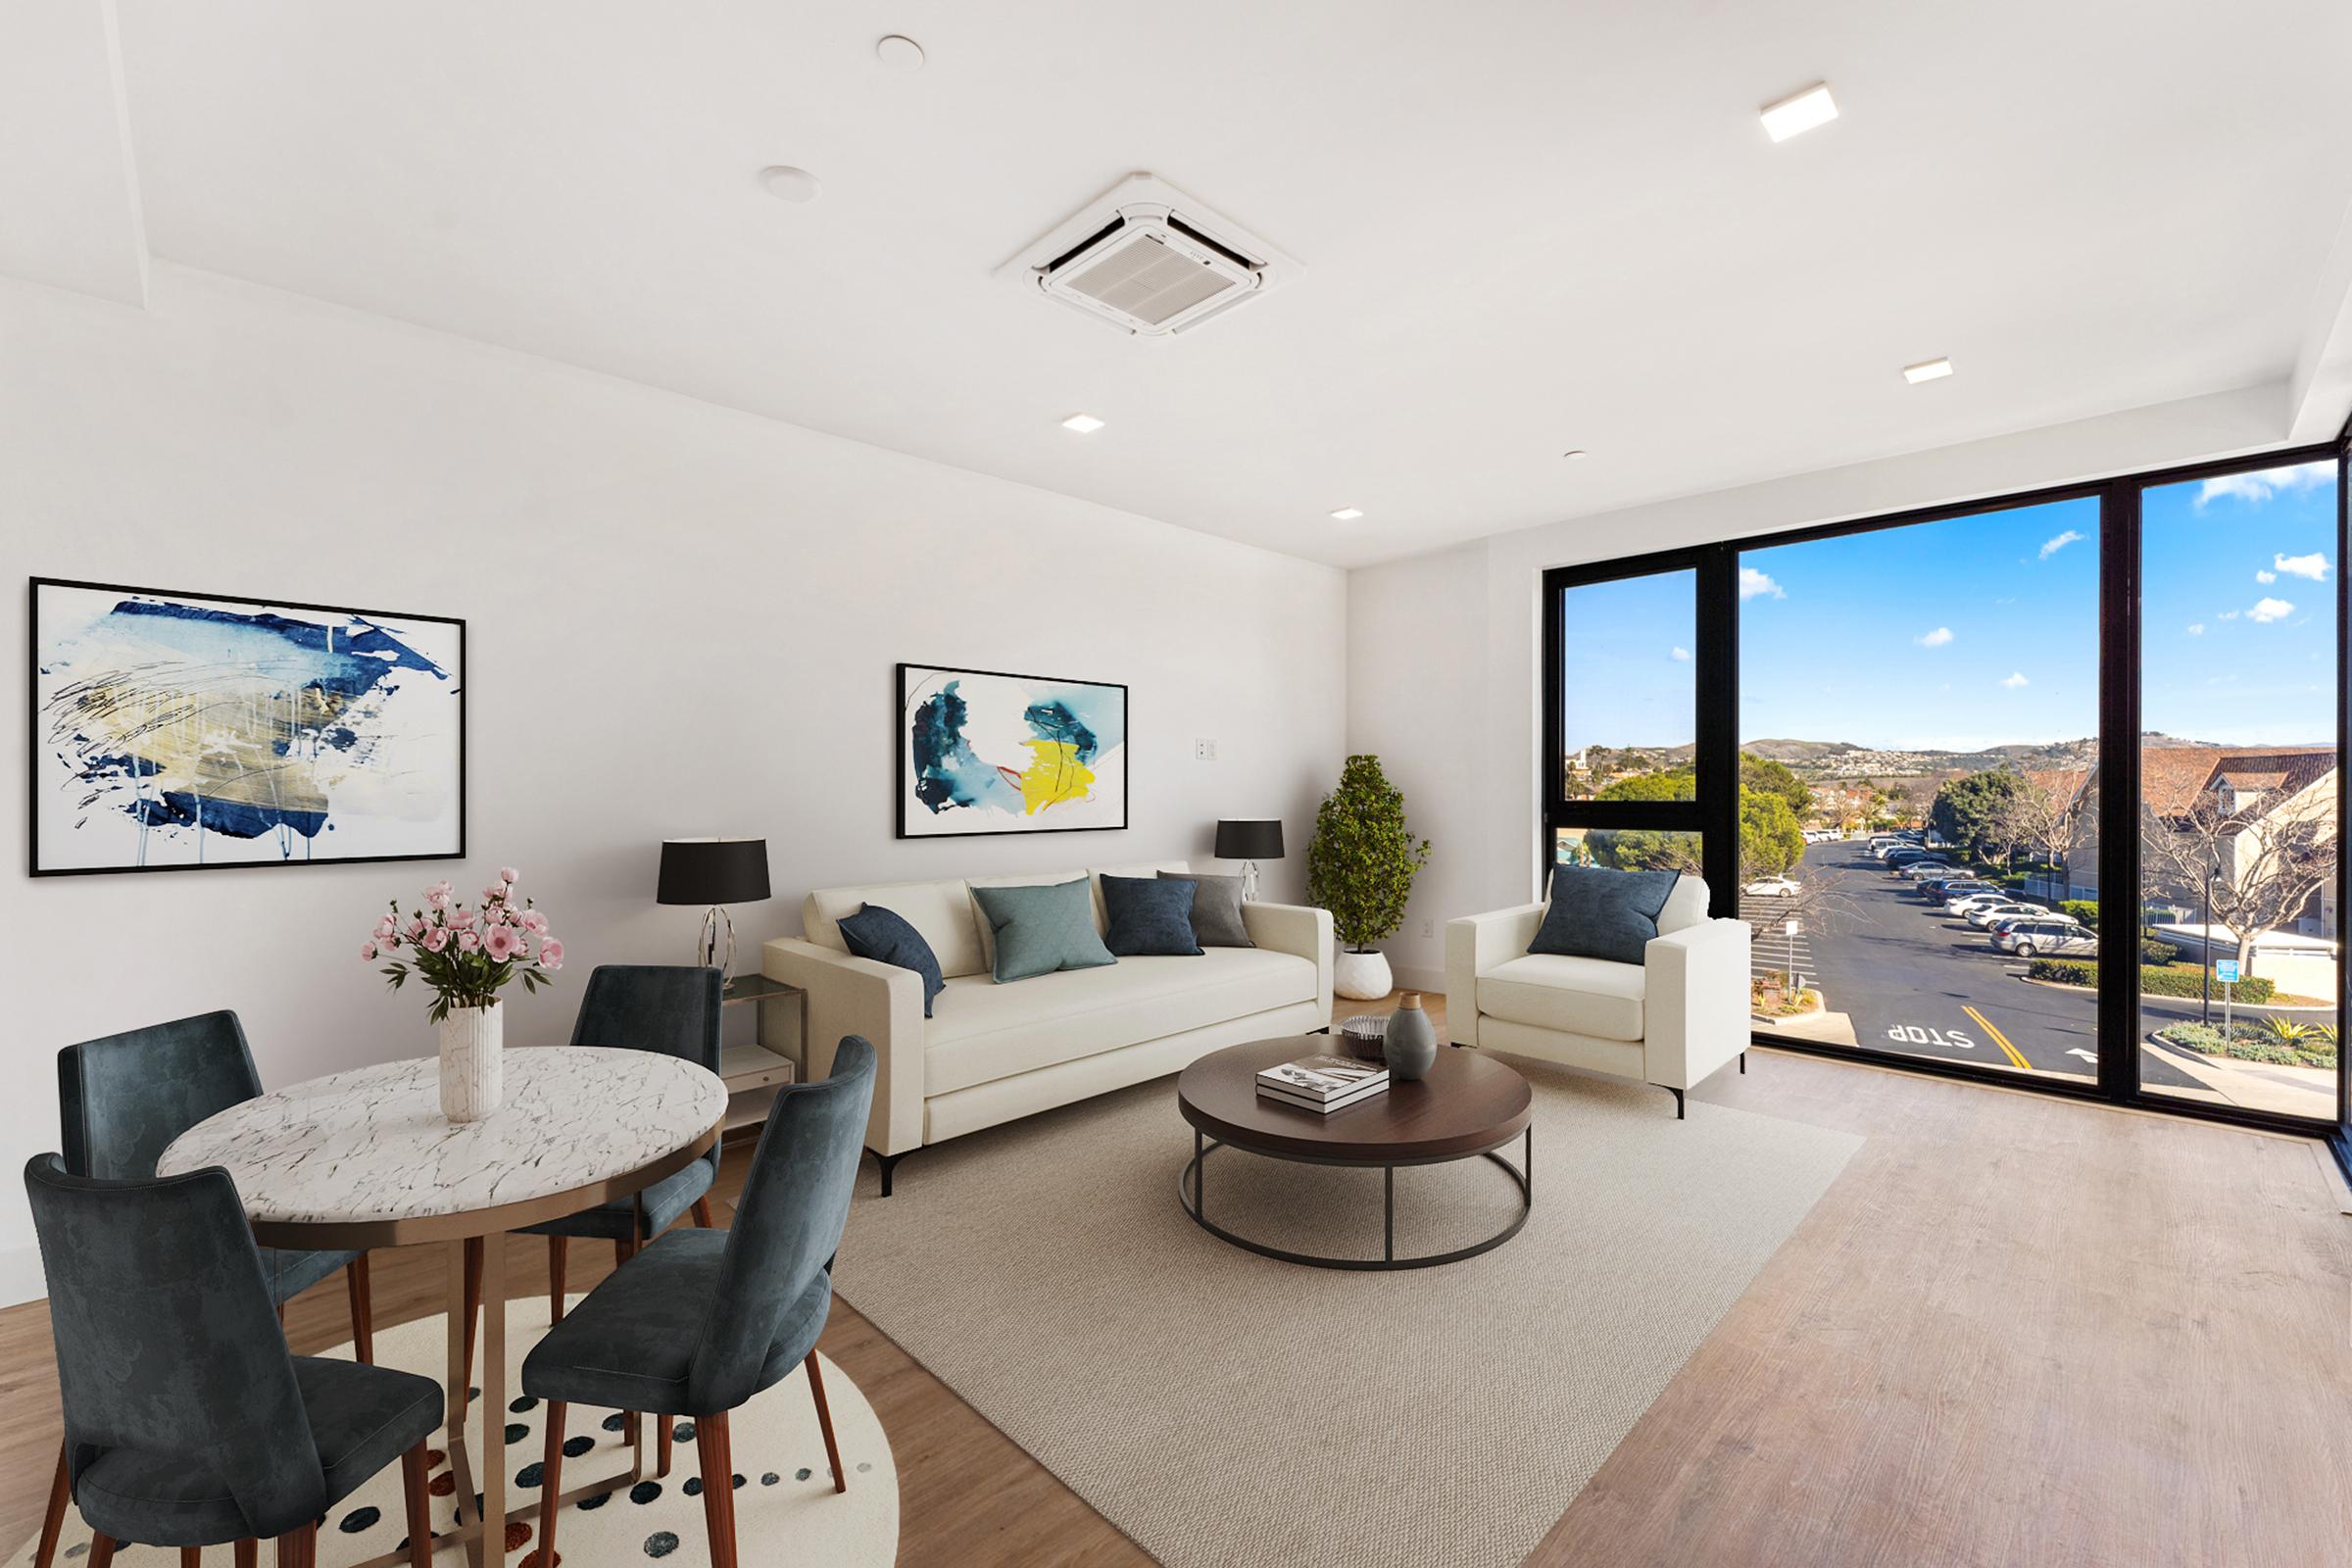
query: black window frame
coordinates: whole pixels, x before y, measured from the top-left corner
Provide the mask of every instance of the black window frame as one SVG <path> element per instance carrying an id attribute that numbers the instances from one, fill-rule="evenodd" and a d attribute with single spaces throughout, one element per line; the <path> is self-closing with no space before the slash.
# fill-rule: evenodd
<path id="1" fill-rule="evenodd" d="M 1649 554 L 1555 566 L 1542 573 L 1542 800 L 1538 893 L 1545 892 L 1560 828 L 1687 830 L 1702 834 L 1702 865 L 1714 915 L 1735 916 L 1738 908 L 1740 559 L 1745 552 L 2080 500 L 2096 502 L 2099 559 L 2099 882 L 2103 899 L 2116 889 L 2136 902 L 2139 887 L 2141 570 L 2141 494 L 2164 485 L 2317 462 L 2336 464 L 2336 766 L 2339 839 L 2352 839 L 2352 590 L 2345 567 L 2352 531 L 2352 420 L 2332 441 L 1746 536 Z M 1683 569 L 1696 572 L 1694 799 L 1686 803 L 1569 801 L 1563 773 L 1562 594 L 1572 588 Z M 1881 1050 L 1809 1043 L 1754 1030 L 1752 1044 L 2203 1120 L 2324 1139 L 2349 1176 L 2352 1170 L 2352 1054 L 2339 1046 L 2336 1116 L 2328 1120 L 2157 1094 L 2140 1086 L 2140 1007 L 2134 965 L 2103 966 L 2097 1002 L 2098 1064 L 2093 1080 L 2067 1079 Z M 2339 853 L 2336 1024 L 2341 1042 L 2347 1015 L 2346 893 L 2352 870 Z"/>

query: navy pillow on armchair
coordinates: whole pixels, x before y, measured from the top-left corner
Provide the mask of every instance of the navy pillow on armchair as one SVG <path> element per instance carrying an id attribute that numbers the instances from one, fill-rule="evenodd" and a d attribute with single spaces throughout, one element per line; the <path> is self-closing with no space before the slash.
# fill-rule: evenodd
<path id="1" fill-rule="evenodd" d="M 1658 935 L 1657 919 L 1681 875 L 1674 870 L 1631 871 L 1558 864 L 1552 871 L 1549 906 L 1529 953 L 1591 957 L 1631 964 L 1643 963 L 1645 944 Z"/>
<path id="2" fill-rule="evenodd" d="M 911 970 L 920 976 L 924 987 L 924 1015 L 931 1017 L 933 1000 L 944 991 L 944 976 L 934 952 L 918 931 L 903 917 L 885 907 L 863 904 L 859 911 L 837 922 L 845 944 L 855 956 Z"/>

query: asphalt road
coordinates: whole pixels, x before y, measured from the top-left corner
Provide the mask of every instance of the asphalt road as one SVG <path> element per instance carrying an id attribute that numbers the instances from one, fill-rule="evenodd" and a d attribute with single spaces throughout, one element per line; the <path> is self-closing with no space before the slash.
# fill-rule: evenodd
<path id="1" fill-rule="evenodd" d="M 1809 846 L 1798 877 L 1832 893 L 1834 906 L 1811 917 L 1798 941 L 1798 970 L 1823 993 L 1829 1009 L 1851 1017 L 1857 1043 L 1885 1050 L 2088 1079 L 2095 1076 L 2096 1008 L 2091 993 L 2026 983 L 2026 963 L 1996 951 L 1986 934 L 1930 905 L 1907 879 L 1889 875 L 1859 841 Z M 1753 954 L 1758 967 L 1779 969 L 1786 964 L 1786 940 L 1777 930 L 1777 900 L 1747 899 L 1742 911 L 1764 922 Z M 2149 1028 L 2199 1016 L 2198 1003 L 2142 999 L 2142 1015 Z M 2193 1082 L 2160 1059 L 2142 1054 L 2142 1082 L 2148 1087 L 2193 1087 Z"/>

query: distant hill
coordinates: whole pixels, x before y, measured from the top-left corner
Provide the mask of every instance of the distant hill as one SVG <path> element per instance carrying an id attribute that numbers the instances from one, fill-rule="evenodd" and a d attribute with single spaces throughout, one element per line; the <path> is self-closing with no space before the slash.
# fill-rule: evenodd
<path id="1" fill-rule="evenodd" d="M 1778 738 L 1768 738 L 1748 741 L 1741 747 L 1742 751 L 1769 760 L 1792 764 L 1818 760 L 1864 749 L 1851 743 L 1811 741 Z"/>

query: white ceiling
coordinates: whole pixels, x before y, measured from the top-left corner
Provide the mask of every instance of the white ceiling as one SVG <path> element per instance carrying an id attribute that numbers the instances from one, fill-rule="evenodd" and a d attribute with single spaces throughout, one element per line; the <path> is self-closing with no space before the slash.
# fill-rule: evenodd
<path id="1" fill-rule="evenodd" d="M 1518 526 L 2295 375 L 2344 280 L 2329 255 L 2352 201 L 2352 6 L 2329 0 L 1982 0 L 1965 6 L 1778 0 L 1431 4 L 1426 0 L 1201 0 L 1176 9 L 1064 0 L 645 5 L 639 0 L 412 0 L 393 6 L 121 0 L 122 71 L 153 253 L 1323 561 L 1353 565 Z M 992 277 L 993 269 L 1123 173 L 1150 169 L 1299 259 L 1299 281 L 1174 342 L 1134 341 Z M 1762 134 L 1758 106 L 1826 76 L 1843 118 L 1780 147 Z M 777 202 L 755 177 L 769 163 L 800 164 L 825 181 L 815 205 Z M 895 75 L 871 52 L 889 31 L 918 38 L 929 66 Z M 1944 354 L 1957 375 L 1910 388 L 1899 368 Z M 1109 420 L 1092 437 L 1058 427 L 1079 409 Z"/>

